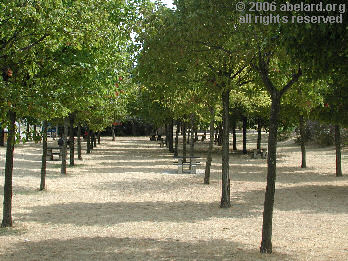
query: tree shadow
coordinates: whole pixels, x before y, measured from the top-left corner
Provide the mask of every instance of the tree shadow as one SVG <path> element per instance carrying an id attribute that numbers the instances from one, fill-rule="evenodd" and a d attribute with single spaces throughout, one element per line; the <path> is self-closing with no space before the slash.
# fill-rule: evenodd
<path id="1" fill-rule="evenodd" d="M 5 261 L 10 260 L 92 260 L 187 260 L 284 260 L 288 260 L 292 258 L 288 254 L 274 252 L 272 255 L 261 255 L 257 249 L 252 250 L 247 246 L 232 240 L 201 240 L 185 242 L 175 239 L 173 234 L 173 238 L 168 238 L 159 240 L 151 238 L 131 238 L 127 237 L 123 238 L 115 237 L 80 237 L 68 239 L 53 239 L 38 241 L 31 241 L 16 243 L 12 252 L 8 252 L 0 256 L 0 259 Z"/>

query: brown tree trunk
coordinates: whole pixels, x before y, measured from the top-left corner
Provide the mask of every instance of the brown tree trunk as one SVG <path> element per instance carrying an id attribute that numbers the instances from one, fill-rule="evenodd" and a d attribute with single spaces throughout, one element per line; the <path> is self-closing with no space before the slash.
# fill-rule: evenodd
<path id="1" fill-rule="evenodd" d="M 112 124 L 111 131 L 112 129 L 112 141 L 115 141 L 115 128 Z"/>
<path id="2" fill-rule="evenodd" d="M 194 155 L 194 114 L 191 114 L 190 121 L 191 121 L 190 123 L 191 127 L 190 132 L 190 156 L 193 157 Z"/>
<path id="3" fill-rule="evenodd" d="M 91 137 L 89 128 L 87 125 L 87 154 L 91 153 Z"/>
<path id="4" fill-rule="evenodd" d="M 77 137 L 77 142 L 78 156 L 78 160 L 82 160 L 82 154 L 81 139 L 81 124 L 78 124 Z"/>
<path id="5" fill-rule="evenodd" d="M 4 136 L 4 130 L 1 126 L 1 122 L 0 124 L 0 146 L 3 147 L 4 147 L 4 138 L 5 134 Z"/>
<path id="6" fill-rule="evenodd" d="M 242 118 L 243 124 L 243 154 L 247 154 L 247 117 L 243 116 Z"/>
<path id="7" fill-rule="evenodd" d="M 176 132 L 175 141 L 174 156 L 177 157 L 178 155 L 178 151 L 179 137 L 180 127 L 180 123 L 178 120 L 177 125 Z"/>
<path id="8" fill-rule="evenodd" d="M 214 107 L 211 107 L 210 110 L 211 115 L 210 122 L 210 137 L 208 150 L 206 162 L 205 171 L 204 184 L 209 184 L 210 182 L 210 174 L 212 158 L 212 153 L 214 142 L 214 128 L 215 116 L 215 112 Z"/>
<path id="9" fill-rule="evenodd" d="M 173 138 L 173 120 L 171 120 L 169 124 L 169 138 L 168 142 L 169 150 L 170 153 L 174 153 Z"/>
<path id="10" fill-rule="evenodd" d="M 223 208 L 227 208 L 231 207 L 230 198 L 230 188 L 229 165 L 229 90 L 225 90 L 222 94 L 223 113 L 222 116 L 223 123 L 222 134 L 222 194 L 220 207 Z"/>
<path id="11" fill-rule="evenodd" d="M 341 161 L 341 138 L 340 131 L 340 127 L 337 123 L 337 125 L 335 125 L 335 138 L 336 156 L 336 177 L 341 177 L 343 176 L 342 172 Z"/>
<path id="12" fill-rule="evenodd" d="M 272 222 L 274 202 L 275 189 L 276 173 L 276 158 L 277 138 L 278 122 L 280 107 L 280 99 L 279 95 L 275 94 L 272 97 L 271 111 L 269 129 L 268 148 L 267 183 L 265 195 L 264 208 L 263 217 L 262 236 L 262 240 L 260 250 L 261 253 L 272 253 Z"/>
<path id="13" fill-rule="evenodd" d="M 43 142 L 43 146 L 42 159 L 41 174 L 40 191 L 45 190 L 46 188 L 45 180 L 46 176 L 46 168 L 47 148 L 47 120 L 43 121 L 43 136 L 42 134 Z"/>
<path id="14" fill-rule="evenodd" d="M 220 123 L 218 127 L 218 138 L 217 143 L 218 141 L 218 146 L 222 146 L 223 140 L 223 123 Z"/>
<path id="15" fill-rule="evenodd" d="M 9 124 L 8 129 L 7 148 L 6 152 L 5 173 L 4 193 L 3 210 L 3 218 L 2 222 L 1 227 L 12 227 L 12 186 L 13 164 L 14 149 L 15 139 L 15 129 L 16 113 L 12 111 L 8 111 Z"/>
<path id="16" fill-rule="evenodd" d="M 299 120 L 300 138 L 300 143 L 301 147 L 302 159 L 301 168 L 306 168 L 306 155 L 305 138 L 305 126 L 303 114 L 299 116 Z"/>
<path id="17" fill-rule="evenodd" d="M 237 146 L 236 131 L 236 121 L 237 120 L 233 119 L 232 127 L 233 143 L 233 151 L 237 151 Z"/>
<path id="18" fill-rule="evenodd" d="M 257 122 L 257 150 L 259 150 L 260 152 L 261 148 L 261 138 L 262 122 L 260 118 L 259 118 Z"/>
<path id="19" fill-rule="evenodd" d="M 93 147 L 93 148 L 97 147 L 96 133 L 93 131 L 92 133 Z"/>
<path id="20" fill-rule="evenodd" d="M 62 153 L 61 152 L 62 156 L 61 173 L 62 174 L 66 175 L 67 173 L 66 169 L 66 165 L 67 147 L 67 140 L 69 124 L 69 118 L 67 117 L 65 118 L 64 119 L 64 124 L 63 141 L 63 145 L 61 149 Z"/>
<path id="21" fill-rule="evenodd" d="M 70 138 L 70 166 L 74 166 L 74 116 L 72 113 L 69 117 L 70 125 L 70 136 L 69 134 Z"/>
<path id="22" fill-rule="evenodd" d="M 186 122 L 183 122 L 182 128 L 183 138 L 183 162 L 186 162 L 187 151 L 186 148 Z"/>
<path id="23" fill-rule="evenodd" d="M 97 135 L 98 144 L 101 144 L 101 132 L 99 131 Z"/>

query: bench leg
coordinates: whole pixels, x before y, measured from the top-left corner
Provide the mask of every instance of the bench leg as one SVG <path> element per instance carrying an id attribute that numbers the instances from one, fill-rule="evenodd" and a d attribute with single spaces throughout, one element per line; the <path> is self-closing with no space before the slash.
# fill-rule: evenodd
<path id="1" fill-rule="evenodd" d="M 196 174 L 196 165 L 191 165 L 190 173 L 192 174 Z"/>
<path id="2" fill-rule="evenodd" d="M 183 172 L 183 164 L 178 164 L 178 174 L 182 174 Z"/>

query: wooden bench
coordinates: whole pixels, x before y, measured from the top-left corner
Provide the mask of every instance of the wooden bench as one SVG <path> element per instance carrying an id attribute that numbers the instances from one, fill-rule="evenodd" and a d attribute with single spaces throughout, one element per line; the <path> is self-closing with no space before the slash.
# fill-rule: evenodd
<path id="1" fill-rule="evenodd" d="M 190 160 L 188 161 L 190 162 L 183 162 L 183 157 L 177 157 L 178 159 L 178 161 L 173 163 L 173 164 L 178 166 L 178 174 L 182 174 L 184 171 L 184 166 L 188 166 L 191 174 L 196 174 L 196 169 L 197 165 L 200 165 L 200 163 L 201 162 L 197 161 L 198 157 L 185 157 Z"/>
<path id="2" fill-rule="evenodd" d="M 53 159 L 53 155 L 59 155 L 59 160 L 63 159 L 62 158 L 62 147 L 48 147 L 47 150 L 46 160 L 50 160 L 52 161 Z"/>
<path id="3" fill-rule="evenodd" d="M 165 143 L 164 139 L 162 138 L 161 138 L 159 143 L 160 145 L 160 147 L 164 147 Z"/>
<path id="4" fill-rule="evenodd" d="M 252 158 L 254 158 L 255 159 L 259 157 L 263 159 L 267 158 L 267 149 L 256 149 L 254 150 L 253 151 Z"/>

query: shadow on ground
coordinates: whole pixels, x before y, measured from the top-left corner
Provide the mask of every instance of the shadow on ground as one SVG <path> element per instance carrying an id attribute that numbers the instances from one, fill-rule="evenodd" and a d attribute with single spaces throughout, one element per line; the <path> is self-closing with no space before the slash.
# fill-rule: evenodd
<path id="1" fill-rule="evenodd" d="M 151 238 L 141 238 L 137 239 L 131 238 L 97 237 L 80 237 L 66 240 L 53 239 L 35 242 L 24 242 L 18 243 L 14 246 L 16 250 L 9 252 L 4 255 L 0 256 L 0 260 L 25 260 L 29 261 L 36 260 L 132 260 L 214 260 L 291 260 L 291 257 L 281 253 L 274 253 L 271 255 L 261 255 L 256 248 L 254 251 L 246 249 L 247 247 L 233 241 L 217 240 L 188 242 L 184 242 L 171 238 L 159 240 Z M 35 252 L 37 256 L 33 256 Z"/>

